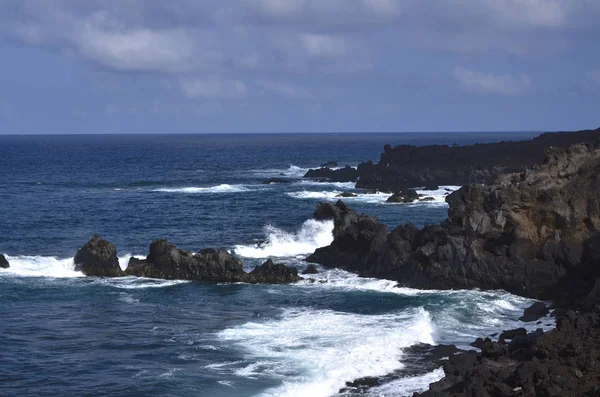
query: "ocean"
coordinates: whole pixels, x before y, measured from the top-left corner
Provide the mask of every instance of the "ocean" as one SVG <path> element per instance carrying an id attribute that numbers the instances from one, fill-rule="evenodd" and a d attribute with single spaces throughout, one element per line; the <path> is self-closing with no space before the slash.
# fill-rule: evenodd
<path id="1" fill-rule="evenodd" d="M 343 166 L 378 159 L 384 144 L 463 144 L 533 137 L 535 133 L 409 133 L 405 134 L 94 135 L 0 136 L 0 253 L 5 254 L 12 267 L 0 271 L 0 396 L 324 396 L 355 395 L 352 390 L 339 393 L 353 379 L 396 374 L 390 382 L 367 390 L 362 396 L 410 396 L 443 376 L 442 369 L 402 373 L 407 355 L 402 349 L 419 343 L 469 345 L 474 339 L 519 326 L 518 317 L 532 301 L 500 291 L 422 291 L 398 287 L 391 281 L 363 278 L 342 270 L 319 268 L 320 273 L 296 284 L 278 286 L 156 280 L 128 277 L 112 279 L 86 278 L 74 270 L 73 255 L 95 232 L 116 245 L 122 268 L 131 256 L 144 257 L 152 240 L 165 237 L 181 248 L 195 252 L 207 247 L 224 247 L 241 258 L 248 270 L 270 258 L 303 269 L 305 256 L 332 241 L 332 223 L 311 220 L 312 214 L 319 201 L 336 202 L 336 195 L 347 190 L 359 195 L 345 200 L 354 210 L 377 216 L 389 229 L 409 221 L 420 227 L 441 221 L 447 216 L 446 189 L 456 190 L 457 185 L 426 193 L 435 200 L 413 204 L 385 204 L 386 194 L 371 194 L 353 188 L 354 183 L 320 183 L 301 179 L 306 170 L 332 160 Z M 290 184 L 262 184 L 266 178 L 289 178 Z"/>

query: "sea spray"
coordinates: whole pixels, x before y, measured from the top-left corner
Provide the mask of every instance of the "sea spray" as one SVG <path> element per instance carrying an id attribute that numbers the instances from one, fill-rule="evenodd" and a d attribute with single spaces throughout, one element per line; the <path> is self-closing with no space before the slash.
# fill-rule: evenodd
<path id="1" fill-rule="evenodd" d="M 294 233 L 287 232 L 272 225 L 264 226 L 265 240 L 262 244 L 248 245 L 235 245 L 234 250 L 235 254 L 243 257 L 252 258 L 281 257 L 286 257 L 312 253 L 317 248 L 329 245 L 333 240 L 332 232 L 333 228 L 333 221 L 318 221 L 310 219 L 304 222 L 300 229 Z"/>

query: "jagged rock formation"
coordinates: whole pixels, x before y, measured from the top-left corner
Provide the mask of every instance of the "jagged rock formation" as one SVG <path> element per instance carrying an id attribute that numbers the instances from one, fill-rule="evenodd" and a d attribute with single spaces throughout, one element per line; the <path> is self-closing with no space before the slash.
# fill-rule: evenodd
<path id="1" fill-rule="evenodd" d="M 0 254 L 0 268 L 2 268 L 6 269 L 10 267 L 9 264 L 8 260 L 6 259 L 4 255 Z"/>
<path id="2" fill-rule="evenodd" d="M 408 145 L 392 146 L 386 145 L 377 165 L 371 162 L 361 163 L 357 169 L 359 177 L 356 188 L 374 189 L 392 193 L 405 189 L 421 186 L 442 185 L 465 185 L 471 183 L 492 183 L 500 173 L 521 172 L 543 160 L 545 149 L 552 146 L 562 148 L 578 143 L 591 143 L 597 145 L 600 138 L 600 129 L 563 133 L 547 133 L 527 141 L 480 144 L 461 146 L 434 145 L 419 147 Z"/>
<path id="3" fill-rule="evenodd" d="M 156 240 L 150 244 L 150 252 L 146 259 L 142 260 L 131 258 L 125 274 L 143 277 L 169 279 L 175 279 L 228 282 L 269 283 L 273 284 L 290 283 L 301 280 L 296 269 L 288 267 L 282 264 L 274 264 L 270 259 L 262 265 L 256 267 L 250 274 L 243 271 L 243 262 L 223 249 L 205 249 L 195 254 L 180 249 L 164 240 Z"/>
<path id="4" fill-rule="evenodd" d="M 153 241 L 150 245 L 149 254 L 145 259 L 131 258 L 126 270 L 122 271 L 119 265 L 116 248 L 112 244 L 98 236 L 94 235 L 91 240 L 82 247 L 75 256 L 76 270 L 81 271 L 87 276 L 110 277 L 132 276 L 163 279 L 193 280 L 223 282 L 235 282 L 280 284 L 297 282 L 301 279 L 296 268 L 288 267 L 283 264 L 274 264 L 270 258 L 263 265 L 257 266 L 251 273 L 246 273 L 243 269 L 243 264 L 241 260 L 233 256 L 223 249 L 204 249 L 195 254 L 178 248 L 170 243 L 166 239 Z"/>
<path id="5" fill-rule="evenodd" d="M 410 189 L 406 189 L 399 192 L 395 193 L 386 200 L 386 202 L 391 203 L 411 203 L 415 201 L 419 200 L 419 194 L 414 190 Z"/>
<path id="6" fill-rule="evenodd" d="M 438 382 L 431 384 L 428 391 L 414 395 L 423 397 L 508 396 L 534 397 L 539 396 L 600 396 L 600 306 L 583 308 L 579 313 L 572 310 L 568 310 L 560 314 L 557 323 L 557 328 L 545 334 L 538 331 L 525 336 L 524 329 L 503 334 L 512 338 L 509 344 L 502 340 L 493 343 L 490 339 L 477 341 L 482 353 L 473 352 L 451 356 L 443 365 L 445 377 Z"/>
<path id="7" fill-rule="evenodd" d="M 503 175 L 492 185 L 469 185 L 447 196 L 449 218 L 440 225 L 427 226 L 421 230 L 410 224 L 399 226 L 388 235 L 384 225 L 378 224 L 373 217 L 357 214 L 340 201 L 336 205 L 320 204 L 315 213 L 315 219 L 334 219 L 334 241 L 330 246 L 319 248 L 307 261 L 357 271 L 366 276 L 391 279 L 409 287 L 445 289 L 467 288 L 504 289 L 515 294 L 543 299 L 567 296 L 566 292 L 600 295 L 600 284 L 594 289 L 596 279 L 600 277 L 600 267 L 593 265 L 600 257 L 600 151 L 591 145 L 579 144 L 566 149 L 549 148 L 544 163 L 526 172 Z"/>
<path id="8" fill-rule="evenodd" d="M 107 277 L 118 277 L 123 275 L 117 256 L 117 248 L 109 242 L 97 235 L 94 235 L 82 248 L 78 250 L 74 258 L 75 270 L 80 271 L 86 276 Z"/>
<path id="9" fill-rule="evenodd" d="M 358 177 L 358 172 L 355 168 L 348 166 L 340 169 L 334 170 L 328 167 L 324 167 L 317 169 L 309 169 L 303 178 L 308 178 L 319 179 L 320 181 L 335 182 L 356 182 Z"/>

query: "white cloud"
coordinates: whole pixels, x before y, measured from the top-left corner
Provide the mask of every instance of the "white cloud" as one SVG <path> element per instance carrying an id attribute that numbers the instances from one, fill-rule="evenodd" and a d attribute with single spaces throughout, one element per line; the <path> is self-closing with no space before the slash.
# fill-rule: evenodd
<path id="1" fill-rule="evenodd" d="M 459 67 L 454 68 L 454 77 L 466 90 L 481 94 L 493 94 L 510 96 L 523 94 L 532 87 L 532 81 L 530 77 L 524 74 L 517 77 L 508 74 L 496 75 L 489 73 L 482 73 Z"/>
<path id="2" fill-rule="evenodd" d="M 337 57 L 345 55 L 347 51 L 347 46 L 346 41 L 342 38 L 329 35 L 319 34 L 301 34 L 299 37 L 301 44 L 308 55 L 314 57 Z"/>
<path id="3" fill-rule="evenodd" d="M 114 69 L 125 70 L 178 72 L 188 70 L 191 66 L 194 42 L 186 33 L 176 30 L 157 30 L 141 29 L 124 32 L 113 32 L 101 30 L 88 26 L 79 33 L 74 39 L 80 54 L 87 58 Z"/>
<path id="4" fill-rule="evenodd" d="M 243 81 L 222 79 L 221 77 L 211 76 L 211 77 L 188 79 L 184 79 L 180 81 L 180 86 L 181 90 L 185 96 L 191 99 L 202 98 L 218 98 L 227 99 L 242 98 L 247 95 L 247 86 Z"/>
<path id="5" fill-rule="evenodd" d="M 282 81 L 262 80 L 257 83 L 264 91 L 272 93 L 279 95 L 283 97 L 295 99 L 303 99 L 310 98 L 311 96 L 310 92 L 304 88 L 287 82 Z"/>
<path id="6" fill-rule="evenodd" d="M 600 84 L 600 70 L 596 71 L 589 72 L 588 76 L 593 80 L 598 83 Z"/>

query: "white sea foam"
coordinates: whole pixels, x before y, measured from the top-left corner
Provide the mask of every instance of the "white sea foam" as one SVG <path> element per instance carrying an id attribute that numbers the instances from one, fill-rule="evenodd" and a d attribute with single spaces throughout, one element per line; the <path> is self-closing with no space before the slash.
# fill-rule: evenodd
<path id="1" fill-rule="evenodd" d="M 366 397 L 390 397 L 411 396 L 416 392 L 420 392 L 427 389 L 430 383 L 437 382 L 444 376 L 444 372 L 442 368 L 440 368 L 428 373 L 420 376 L 403 378 L 388 383 L 371 389 L 367 392 Z"/>
<path id="2" fill-rule="evenodd" d="M 422 199 L 430 196 L 434 200 L 422 201 L 416 201 L 412 203 L 399 203 L 396 205 L 411 206 L 446 206 L 445 197 L 452 191 L 459 189 L 459 186 L 441 186 L 440 189 L 432 191 L 416 190 L 417 193 L 423 195 Z M 337 196 L 343 192 L 339 190 L 328 191 L 330 190 L 316 191 L 304 190 L 302 191 L 290 192 L 286 193 L 288 196 L 299 199 L 314 199 L 332 201 L 336 201 L 341 198 Z M 375 193 L 366 193 L 354 192 L 358 195 L 355 197 L 345 197 L 341 199 L 350 203 L 355 202 L 361 202 L 373 204 L 383 204 L 392 194 L 379 192 Z"/>
<path id="3" fill-rule="evenodd" d="M 299 309 L 285 311 L 282 318 L 249 323 L 222 331 L 216 335 L 219 339 L 246 352 L 248 359 L 234 371 L 238 376 L 274 378 L 282 378 L 282 385 L 266 391 L 261 396 L 332 396 L 349 381 L 366 376 L 382 376 L 401 368 L 402 348 L 418 343 L 433 343 L 433 326 L 429 313 L 421 308 L 408 310 L 394 314 L 376 315 L 362 315 L 323 310 Z"/>
<path id="4" fill-rule="evenodd" d="M 356 183 L 354 182 L 319 182 L 311 180 L 303 180 L 299 182 L 299 185 L 308 186 L 321 186 L 325 185 L 334 186 L 337 188 L 342 189 L 345 191 L 352 190 L 355 188 Z"/>
<path id="5" fill-rule="evenodd" d="M 259 245 L 235 245 L 234 252 L 240 256 L 250 258 L 283 257 L 294 256 L 311 253 L 317 248 L 329 245 L 333 240 L 332 229 L 333 231 L 333 221 L 318 221 L 310 219 L 304 222 L 300 229 L 296 233 L 291 233 L 270 225 L 265 226 L 264 230 L 265 234 L 265 242 Z"/>
<path id="6" fill-rule="evenodd" d="M 253 176 L 268 177 L 275 177 L 280 176 L 292 178 L 300 178 L 305 175 L 309 168 L 304 168 L 293 165 L 291 165 L 287 168 L 283 169 L 260 169 L 248 170 Z"/>
<path id="7" fill-rule="evenodd" d="M 252 190 L 245 185 L 237 185 L 221 184 L 221 185 L 209 187 L 192 187 L 170 188 L 160 188 L 152 190 L 152 192 L 174 193 L 197 194 L 224 193 L 230 193 L 247 192 Z"/>
<path id="8" fill-rule="evenodd" d="M 169 280 L 159 279 L 143 278 L 131 276 L 126 277 L 98 279 L 99 283 L 116 288 L 129 290 L 138 289 L 161 288 L 169 287 L 191 282 L 186 280 Z"/>
<path id="9" fill-rule="evenodd" d="M 74 270 L 75 265 L 72 258 L 63 259 L 52 256 L 5 256 L 11 266 L 7 269 L 0 269 L 0 274 L 6 274 L 25 277 L 45 277 L 60 278 L 83 277 L 83 274 Z"/>

